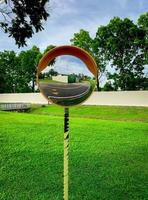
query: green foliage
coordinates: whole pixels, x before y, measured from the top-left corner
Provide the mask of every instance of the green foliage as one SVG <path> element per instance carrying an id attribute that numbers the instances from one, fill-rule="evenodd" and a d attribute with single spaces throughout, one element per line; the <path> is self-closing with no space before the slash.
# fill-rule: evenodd
<path id="1" fill-rule="evenodd" d="M 49 15 L 46 10 L 46 5 L 49 0 L 35 0 L 37 1 L 31 0 L 18 0 L 20 1 L 14 0 L 6 0 L 1 3 L 1 8 L 0 12 L 4 20 L 1 19 L 0 26 L 5 32 L 9 34 L 9 36 L 14 38 L 16 43 L 19 47 L 22 46 L 26 45 L 26 39 L 31 38 L 34 33 L 34 32 L 38 32 L 44 29 L 42 25 L 44 21 L 46 21 Z"/>
<path id="2" fill-rule="evenodd" d="M 93 41 L 94 40 L 90 37 L 89 32 L 82 29 L 81 29 L 79 33 L 75 33 L 73 39 L 69 40 L 73 43 L 72 44 L 81 48 L 82 48 L 88 52 L 92 55 L 93 55 L 92 45 Z"/>
<path id="3" fill-rule="evenodd" d="M 44 51 L 44 54 L 49 51 L 56 47 L 55 45 L 48 45 Z"/>
<path id="4" fill-rule="evenodd" d="M 39 60 L 42 56 L 42 54 L 40 52 L 39 48 L 38 48 L 35 46 L 33 46 L 32 49 L 31 49 L 27 51 L 22 51 L 19 55 L 20 63 L 20 67 L 23 73 L 23 76 L 28 85 L 29 88 L 29 84 L 32 86 L 30 86 L 33 93 L 35 90 L 36 73 L 37 63 L 38 65 Z"/>
<path id="5" fill-rule="evenodd" d="M 20 83 L 23 82 L 22 76 L 18 76 L 20 75 L 18 70 L 19 66 L 19 59 L 14 51 L 3 51 L 5 52 L 0 52 L 0 93 L 9 93 L 16 92 L 20 90 Z"/>
<path id="6" fill-rule="evenodd" d="M 141 28 L 146 30 L 148 33 L 148 12 L 147 12 L 143 14 L 139 17 L 138 22 L 138 24 Z"/>
<path id="7" fill-rule="evenodd" d="M 43 55 L 42 54 L 39 48 L 35 46 L 32 47 L 32 48 L 26 51 L 21 51 L 18 55 L 13 51 L 8 51 L 0 52 L 0 93 L 4 93 L 27 92 L 35 92 L 36 73 L 37 67 L 38 64 Z M 49 77 L 54 75 L 55 76 L 59 74 L 54 70 L 52 68 L 48 73 L 40 74 L 40 78 L 42 78 Z M 53 45 L 49 45 L 44 52 L 48 51 L 54 47 Z M 53 65 L 55 62 L 55 58 L 54 60 L 48 65 Z"/>
<path id="8" fill-rule="evenodd" d="M 97 75 L 104 73 L 105 69 L 105 67 L 106 63 L 104 59 L 103 60 L 101 54 L 98 54 L 98 53 L 94 47 L 94 39 L 91 38 L 88 31 L 86 31 L 82 29 L 81 29 L 79 33 L 75 33 L 73 39 L 71 39 L 72 44 L 81 48 L 87 51 L 95 60 L 98 67 L 98 70 L 99 74 Z M 97 79 L 97 87 L 99 91 L 99 82 Z M 99 77 L 98 78 L 99 80 Z"/>
<path id="9" fill-rule="evenodd" d="M 68 76 L 68 83 L 75 83 L 76 81 L 76 75 L 75 74 L 71 74 L 69 75 Z"/>
<path id="10" fill-rule="evenodd" d="M 58 72 L 53 69 L 50 69 L 48 73 L 48 76 L 57 76 L 58 74 Z"/>
<path id="11" fill-rule="evenodd" d="M 147 88 L 148 82 L 146 75 L 144 74 L 145 64 L 146 66 L 148 63 L 148 14 L 147 12 L 140 16 L 138 20 L 138 25 L 133 23 L 129 18 L 121 19 L 117 17 L 112 18 L 107 26 L 100 26 L 97 31 L 96 35 L 94 39 L 90 37 L 89 32 L 85 31 L 86 30 L 81 29 L 79 33 L 75 33 L 73 39 L 71 39 L 72 44 L 82 48 L 90 53 L 94 58 L 98 66 L 99 71 L 101 75 L 105 72 L 107 63 L 111 65 L 116 71 L 112 74 L 108 72 L 107 75 L 108 80 L 113 80 L 114 82 L 112 86 L 107 83 L 105 86 L 105 90 L 119 90 L 117 89 L 126 90 L 141 90 Z M 98 91 L 99 89 L 99 83 L 97 83 Z"/>
<path id="12" fill-rule="evenodd" d="M 97 120 L 89 107 L 80 108 L 72 108 L 71 115 L 77 114 L 77 118 L 72 117 L 70 121 L 69 176 L 69 198 L 72 200 L 101 200 L 105 199 L 116 200 L 141 200 L 147 199 L 147 162 L 148 142 L 147 138 L 148 124 L 139 121 L 133 122 L 129 122 L 131 116 L 138 117 L 134 114 L 141 108 L 133 108 L 132 110 L 125 108 L 118 108 L 118 112 L 113 117 L 114 121 L 108 120 Z M 1 195 L 1 200 L 18 200 L 39 199 L 58 200 L 62 199 L 63 191 L 63 117 L 37 115 L 0 112 L 0 132 L 1 164 Z M 106 117 L 111 115 L 113 108 L 105 108 Z M 125 121 L 120 121 L 120 115 L 124 115 L 126 110 L 127 111 L 125 117 Z M 90 110 L 89 114 L 94 119 L 88 119 L 87 110 Z M 83 118 L 78 118 L 78 112 L 83 114 Z M 63 109 L 57 107 L 62 116 L 63 114 Z M 95 111 L 101 109 L 96 107 Z M 104 113 L 102 107 L 101 112 Z"/>
<path id="13" fill-rule="evenodd" d="M 44 51 L 44 54 L 56 47 L 57 46 L 52 45 L 49 45 L 49 47 L 48 45 Z M 55 64 L 56 60 L 56 58 L 51 61 L 50 62 L 49 64 L 48 62 L 48 66 L 53 66 Z"/>
<path id="14" fill-rule="evenodd" d="M 0 52 L 0 92 L 2 93 L 6 93 L 25 92 L 34 92 L 35 90 L 36 70 L 36 68 L 40 58 L 42 55 L 39 50 L 36 46 L 33 46 L 31 50 L 25 51 L 21 51 L 19 55 L 18 55 L 13 51 L 8 51 Z"/>
<path id="15" fill-rule="evenodd" d="M 104 59 L 110 61 L 112 67 L 115 67 L 115 74 L 109 74 L 108 77 L 109 79 L 113 79 L 118 89 L 125 90 L 136 90 L 143 89 L 143 82 L 145 81 L 144 74 L 143 69 L 144 71 L 144 65 L 146 64 L 143 49 L 145 45 L 145 40 L 146 32 L 133 23 L 130 19 L 126 18 L 122 20 L 118 16 L 109 21 L 109 25 L 99 27 L 96 34 L 95 43 L 95 47 L 99 54 L 103 55 Z"/>
<path id="16" fill-rule="evenodd" d="M 139 17 L 138 22 L 138 24 L 141 29 L 145 31 L 146 35 L 145 33 L 144 40 L 145 42 L 143 46 L 143 51 L 145 58 L 145 64 L 148 64 L 148 12 L 147 12 L 143 14 Z M 148 86 L 148 81 L 147 83 L 147 88 Z"/>
<path id="17" fill-rule="evenodd" d="M 106 82 L 102 90 L 105 91 L 115 91 L 116 89 L 115 87 L 114 89 L 113 83 L 112 85 L 111 81 L 107 81 L 109 82 Z"/>

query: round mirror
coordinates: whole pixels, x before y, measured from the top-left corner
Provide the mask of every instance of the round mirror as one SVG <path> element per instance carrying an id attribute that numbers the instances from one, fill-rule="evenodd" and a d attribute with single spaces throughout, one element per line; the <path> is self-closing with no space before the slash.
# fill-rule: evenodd
<path id="1" fill-rule="evenodd" d="M 61 47 L 57 47 L 46 53 L 41 60 L 38 66 L 37 80 L 39 88 L 41 92 L 45 97 L 47 99 L 53 103 L 66 107 L 73 106 L 81 103 L 87 99 L 90 96 L 94 89 L 96 84 L 97 71 L 96 64 L 92 58 L 88 53 L 81 49 L 77 47 L 71 46 L 63 46 Z"/>

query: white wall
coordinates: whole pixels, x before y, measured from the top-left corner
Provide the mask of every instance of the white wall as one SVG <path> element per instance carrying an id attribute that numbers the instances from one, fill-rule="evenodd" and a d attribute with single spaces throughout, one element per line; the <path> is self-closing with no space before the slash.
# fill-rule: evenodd
<path id="1" fill-rule="evenodd" d="M 58 81 L 61 82 L 68 83 L 68 76 L 56 75 L 58 76 L 52 76 L 52 80 Z"/>
<path id="2" fill-rule="evenodd" d="M 14 94 L 0 94 L 0 103 L 27 103 L 42 104 L 46 104 L 48 103 L 46 99 L 41 95 L 43 94 L 37 93 L 16 93 Z"/>
<path id="3" fill-rule="evenodd" d="M 94 92 L 92 96 L 83 104 L 87 105 L 105 105 L 126 106 L 147 106 L 148 108 L 148 91 L 119 91 L 115 92 Z"/>
<path id="4" fill-rule="evenodd" d="M 91 96 L 84 104 L 85 105 L 111 105 L 120 106 L 144 106 L 148 107 L 148 91 L 119 91 L 115 92 L 94 92 Z M 19 93 L 17 94 L 0 94 L 0 103 L 8 103 L 8 102 L 12 103 L 21 102 L 39 104 L 46 104 L 49 102 L 39 93 Z"/>

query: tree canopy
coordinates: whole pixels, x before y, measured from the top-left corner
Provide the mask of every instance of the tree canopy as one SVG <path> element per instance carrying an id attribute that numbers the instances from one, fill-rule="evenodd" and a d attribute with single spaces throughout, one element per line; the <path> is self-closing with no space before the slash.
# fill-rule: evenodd
<path id="1" fill-rule="evenodd" d="M 40 52 L 39 48 L 35 46 L 33 46 L 30 50 L 24 51 L 22 51 L 19 55 L 20 64 L 19 68 L 24 72 L 24 75 L 23 75 L 26 79 L 28 84 L 29 82 L 31 90 L 33 93 L 35 90 L 36 73 L 36 71 L 37 65 L 39 61 L 42 56 L 42 54 Z"/>
<path id="2" fill-rule="evenodd" d="M 148 71 L 145 70 L 148 65 L 148 13 L 143 13 L 139 18 L 137 23 L 135 23 L 131 20 L 127 18 L 123 19 L 117 17 L 113 17 L 107 25 L 98 27 L 98 29 L 94 38 L 91 37 L 88 31 L 81 29 L 80 32 L 74 34 L 74 36 L 71 40 L 72 45 L 80 47 L 89 52 L 94 58 L 98 66 L 100 73 L 107 75 L 107 81 L 103 89 L 108 91 L 111 90 L 144 90 L 148 89 L 148 79 L 147 75 Z M 55 47 L 54 45 L 48 45 L 46 49 L 41 53 L 38 47 L 34 46 L 30 49 L 26 51 L 21 51 L 18 55 L 13 51 L 6 51 L 0 52 L 0 93 L 9 92 L 35 92 L 36 68 L 38 63 L 43 54 Z M 49 75 L 53 74 L 57 75 L 57 73 L 51 68 Z M 106 65 L 109 64 L 113 69 L 111 72 Z M 52 66 L 56 60 L 55 59 L 48 64 Z M 99 84 L 97 84 L 98 90 L 100 89 Z M 41 76 L 45 76 L 42 73 Z M 80 74 L 80 78 L 82 78 Z"/>
<path id="3" fill-rule="evenodd" d="M 21 51 L 19 55 L 18 55 L 13 51 L 6 51 L 0 52 L 0 93 L 4 93 L 27 92 L 34 92 L 35 90 L 36 72 L 36 68 L 39 60 L 42 56 L 39 49 L 35 46 L 34 46 L 29 50 L 25 51 Z"/>
<path id="4" fill-rule="evenodd" d="M 115 17 L 110 21 L 108 25 L 99 27 L 96 34 L 95 43 L 97 51 L 103 55 L 105 60 L 110 61 L 112 68 L 113 66 L 115 70 L 114 74 L 108 73 L 108 78 L 114 80 L 115 89 L 128 90 L 136 90 L 143 89 L 143 84 L 145 81 L 144 74 L 143 70 L 146 63 L 144 50 L 145 46 L 145 41 L 146 31 L 140 28 L 129 19 L 128 18 L 122 19 Z"/>
<path id="5" fill-rule="evenodd" d="M 143 14 L 139 17 L 138 22 L 139 27 L 144 30 L 146 34 L 145 35 L 145 39 L 144 37 L 145 44 L 143 46 L 143 52 L 145 56 L 145 60 L 147 65 L 148 63 L 148 12 L 147 12 Z"/>
<path id="6" fill-rule="evenodd" d="M 49 0 L 21 0 L 0 0 L 0 12 L 2 20 L 0 22 L 0 26 L 4 31 L 4 32 L 9 34 L 9 38 L 10 37 L 14 38 L 16 43 L 18 47 L 26 45 L 26 39 L 27 39 L 31 38 L 34 33 L 40 31 L 44 29 L 43 26 L 44 21 L 46 21 L 49 15 L 46 8 L 47 4 Z"/>
<path id="7" fill-rule="evenodd" d="M 70 40 L 72 44 L 81 48 L 82 48 L 88 52 L 95 60 L 98 67 L 99 74 L 99 78 L 100 78 L 105 69 L 106 62 L 104 61 L 106 60 L 102 60 L 102 56 L 97 54 L 99 53 L 95 51 L 94 44 L 94 39 L 90 36 L 89 32 L 82 29 L 81 29 L 79 33 L 75 33 L 73 38 Z M 99 86 L 99 82 L 98 80 L 97 85 L 98 90 L 100 90 Z"/>
<path id="8" fill-rule="evenodd" d="M 16 87 L 18 87 L 18 79 L 20 79 L 22 78 L 18 76 L 17 66 L 18 68 L 18 58 L 16 57 L 16 53 L 13 51 L 3 51 L 5 52 L 0 52 L 0 93 L 5 93 L 3 92 L 10 93 L 11 93 L 16 91 Z"/>
<path id="9" fill-rule="evenodd" d="M 80 47 L 89 52 L 95 59 L 101 74 L 105 72 L 109 81 L 106 88 L 117 90 L 119 89 L 124 90 L 134 90 L 145 89 L 147 84 L 147 78 L 144 72 L 145 67 L 148 63 L 148 12 L 140 16 L 136 25 L 133 21 L 127 18 L 123 19 L 117 17 L 113 17 L 107 25 L 98 27 L 95 38 L 91 38 L 89 32 L 81 29 L 79 33 L 75 33 L 73 38 L 71 40 L 72 44 Z M 114 69 L 114 73 L 110 73 L 107 68 L 107 64 L 112 65 L 110 66 Z M 108 85 L 112 83 L 111 87 Z"/>

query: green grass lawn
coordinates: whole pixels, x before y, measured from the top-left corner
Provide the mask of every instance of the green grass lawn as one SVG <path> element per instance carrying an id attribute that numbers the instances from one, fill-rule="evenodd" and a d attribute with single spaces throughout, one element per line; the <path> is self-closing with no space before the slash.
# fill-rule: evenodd
<path id="1" fill-rule="evenodd" d="M 147 137 L 148 131 L 148 108 L 91 106 L 83 106 L 70 109 L 70 131 L 69 176 L 69 200 L 148 200 L 148 195 L 147 183 L 148 177 L 148 141 Z M 53 106 L 40 107 L 34 106 L 31 113 L 16 113 L 0 112 L 0 130 L 1 170 L 0 178 L 1 188 L 1 200 L 61 200 L 63 193 L 63 109 L 59 107 Z"/>
<path id="2" fill-rule="evenodd" d="M 73 117 L 87 118 L 98 119 L 108 120 L 123 121 L 137 121 L 148 122 L 148 108 L 144 107 L 133 107 L 113 106 L 76 106 L 70 108 L 70 115 Z M 51 106 L 41 106 L 33 105 L 32 108 L 31 113 L 35 114 L 57 116 L 63 116 L 63 112 L 64 112 L 62 107 L 50 105 Z"/>
<path id="3" fill-rule="evenodd" d="M 58 81 L 47 79 L 39 79 L 39 83 L 59 83 L 60 85 L 60 82 Z"/>

